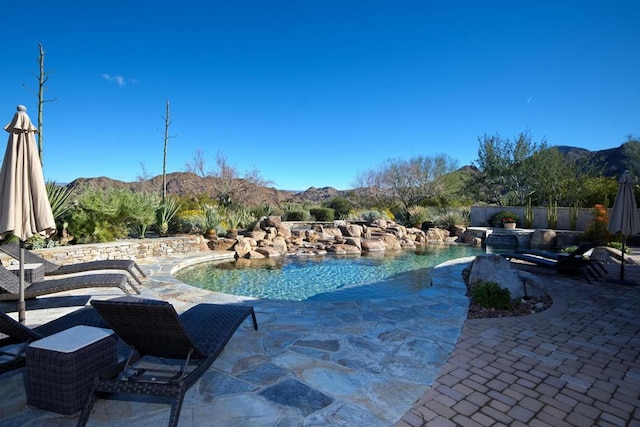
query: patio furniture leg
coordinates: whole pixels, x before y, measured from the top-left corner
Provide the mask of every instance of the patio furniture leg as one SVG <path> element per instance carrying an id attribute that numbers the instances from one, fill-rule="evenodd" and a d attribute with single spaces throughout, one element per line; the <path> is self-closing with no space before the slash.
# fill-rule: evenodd
<path id="1" fill-rule="evenodd" d="M 93 407 L 95 403 L 96 399 L 95 385 L 98 381 L 97 378 L 87 398 L 87 400 L 81 412 L 77 423 L 77 427 L 84 427 L 87 423 Z"/>

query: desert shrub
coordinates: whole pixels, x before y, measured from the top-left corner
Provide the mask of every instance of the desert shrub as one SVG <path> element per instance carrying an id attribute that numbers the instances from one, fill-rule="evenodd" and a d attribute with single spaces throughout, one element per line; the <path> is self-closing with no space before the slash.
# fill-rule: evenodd
<path id="1" fill-rule="evenodd" d="M 503 223 L 508 222 L 518 223 L 519 219 L 518 215 L 512 212 L 508 211 L 502 211 L 495 214 L 491 217 L 490 223 L 495 227 L 501 227 Z"/>
<path id="2" fill-rule="evenodd" d="M 317 221 L 333 221 L 335 215 L 334 210 L 330 208 L 321 207 L 319 208 L 311 208 L 309 211 L 310 215 Z"/>
<path id="3" fill-rule="evenodd" d="M 375 210 L 369 210 L 361 213 L 361 215 L 362 219 L 368 222 L 370 222 L 374 220 L 382 218 L 382 214 L 379 211 Z"/>
<path id="4" fill-rule="evenodd" d="M 210 204 L 206 204 L 202 206 L 204 214 L 205 222 L 205 230 L 215 230 L 218 235 L 222 235 L 226 234 L 228 229 L 227 225 L 225 221 L 225 212 L 221 209 L 214 205 Z"/>
<path id="5" fill-rule="evenodd" d="M 322 203 L 322 207 L 334 209 L 334 216 L 340 219 L 344 219 L 348 217 L 349 213 L 352 208 L 352 203 L 344 197 L 338 196 L 333 198 L 328 201 Z"/>
<path id="6" fill-rule="evenodd" d="M 622 242 L 609 242 L 605 245 L 607 246 L 621 251 L 622 249 Z M 625 246 L 625 254 L 630 254 L 631 252 L 628 246 Z"/>
<path id="7" fill-rule="evenodd" d="M 193 209 L 191 210 L 184 210 L 178 213 L 175 218 L 177 230 L 178 232 L 192 234 L 200 234 L 205 233 L 206 221 L 203 209 Z"/>
<path id="8" fill-rule="evenodd" d="M 304 210 L 293 210 L 285 212 L 285 218 L 283 218 L 287 221 L 308 221 L 310 218 L 310 214 L 308 211 Z"/>
<path id="9" fill-rule="evenodd" d="M 509 290 L 501 287 L 496 282 L 483 282 L 475 287 L 472 292 L 472 297 L 473 301 L 482 307 L 486 308 L 501 309 L 511 309 L 511 295 Z"/>
<path id="10" fill-rule="evenodd" d="M 429 209 L 423 206 L 416 205 L 411 207 L 407 208 L 408 218 L 409 216 L 409 223 L 406 225 L 411 225 L 420 228 L 424 222 L 432 220 Z"/>
<path id="11" fill-rule="evenodd" d="M 270 205 L 268 204 L 263 204 L 258 206 L 257 206 L 250 209 L 250 215 L 254 218 L 258 219 L 264 217 L 274 214 L 275 209 Z"/>
<path id="12" fill-rule="evenodd" d="M 470 210 L 467 208 L 450 208 L 439 214 L 436 218 L 435 222 L 437 226 L 446 229 L 448 229 L 454 226 L 459 225 L 467 226 L 470 221 Z"/>
<path id="13" fill-rule="evenodd" d="M 136 192 L 121 188 L 113 188 L 105 190 L 90 188 L 85 188 L 78 193 L 75 205 L 67 213 L 69 220 L 69 231 L 79 243 L 106 242 L 128 237 L 132 227 L 140 227 L 146 224 L 151 224 L 155 219 L 155 212 L 157 205 L 148 193 Z"/>
<path id="14" fill-rule="evenodd" d="M 225 213 L 225 221 L 229 229 L 236 229 L 244 227 L 250 222 L 253 218 L 248 210 L 243 208 L 236 208 L 234 209 L 227 209 Z"/>

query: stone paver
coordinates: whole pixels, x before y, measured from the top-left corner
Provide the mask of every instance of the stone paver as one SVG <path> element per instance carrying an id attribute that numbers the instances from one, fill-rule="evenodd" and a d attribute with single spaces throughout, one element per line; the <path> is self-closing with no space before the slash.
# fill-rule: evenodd
<path id="1" fill-rule="evenodd" d="M 640 425 L 640 307 L 640 267 L 627 266 L 627 278 L 636 283 L 623 285 L 603 280 L 592 284 L 560 276 L 548 276 L 547 287 L 554 300 L 552 308 L 542 313 L 520 318 L 486 319 L 467 320 L 455 349 L 431 389 L 395 426 L 433 426 L 431 420 L 425 419 L 418 425 L 416 418 L 431 409 L 446 413 L 447 418 L 456 420 L 458 416 L 469 417 L 471 404 L 480 408 L 470 418 L 482 424 L 570 426 L 613 425 L 617 426 Z M 475 393 L 465 393 L 450 407 L 442 408 L 441 396 L 450 396 L 447 390 L 456 388 L 458 384 L 474 389 Z M 610 269 L 609 278 L 616 278 L 618 267 Z"/>
<path id="2" fill-rule="evenodd" d="M 200 302 L 238 303 L 243 302 L 254 305 L 260 328 L 255 332 L 248 321 L 240 327 L 210 369 L 186 395 L 180 418 L 180 425 L 199 425 L 295 426 L 300 425 L 371 426 L 390 426 L 410 410 L 417 397 L 427 392 L 453 349 L 464 324 L 468 305 L 461 273 L 468 260 L 455 262 L 432 272 L 433 287 L 402 297 L 367 300 L 313 301 L 295 302 L 256 300 L 211 292 L 185 285 L 172 277 L 172 271 L 201 258 L 194 254 L 139 261 L 150 277 L 143 282 L 142 297 L 168 300 L 180 312 Z M 7 397 L 0 401 L 0 426 L 29 425 L 75 425 L 78 416 L 64 416 L 26 406 L 24 384 L 24 369 L 0 375 L 0 394 Z M 88 425 L 101 426 L 129 425 L 152 426 L 166 424 L 170 406 L 158 403 L 98 399 Z M 28 306 L 27 321 L 31 324 L 42 323 L 87 303 L 90 298 L 112 298 L 120 295 L 111 291 L 93 289 L 62 297 L 38 299 Z M 449 406 L 462 395 L 452 389 L 442 406 Z M 56 300 L 76 302 L 71 307 L 54 308 Z M 14 308 L 16 303 L 8 303 L 5 308 Z M 426 419 L 421 415 L 415 422 Z"/>

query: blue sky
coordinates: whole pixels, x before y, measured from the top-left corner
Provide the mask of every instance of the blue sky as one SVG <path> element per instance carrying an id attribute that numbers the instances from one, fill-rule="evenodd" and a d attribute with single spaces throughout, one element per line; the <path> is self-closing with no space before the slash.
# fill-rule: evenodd
<path id="1" fill-rule="evenodd" d="M 37 97 L 22 86 L 37 87 L 38 43 L 43 43 L 49 79 L 44 97 L 57 99 L 44 105 L 44 170 L 46 179 L 67 183 L 78 177 L 106 177 L 132 182 L 145 172 L 153 177 L 162 173 L 165 100 L 171 101 L 171 122 L 167 172 L 183 171 L 198 150 L 202 150 L 208 169 L 214 169 L 217 151 L 241 173 L 255 168 L 277 188 L 295 190 L 328 186 L 350 189 L 358 173 L 377 167 L 386 160 L 446 154 L 464 166 L 477 158 L 478 136 L 497 133 L 510 138 L 527 129 L 536 141 L 545 138 L 550 145 L 570 145 L 596 150 L 616 147 L 640 133 L 640 1 L 576 1 L 347 1 L 167 1 L 163 0 L 94 2 L 38 0 L 9 13 L 3 24 L 4 59 L 0 64 L 0 110 L 8 124 L 18 103 L 26 105 L 34 123 L 37 118 Z"/>

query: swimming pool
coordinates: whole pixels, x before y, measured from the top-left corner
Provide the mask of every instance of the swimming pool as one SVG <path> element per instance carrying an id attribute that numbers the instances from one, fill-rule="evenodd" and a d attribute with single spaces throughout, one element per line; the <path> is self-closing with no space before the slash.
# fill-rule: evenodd
<path id="1" fill-rule="evenodd" d="M 174 276 L 179 280 L 190 285 L 216 292 L 267 299 L 299 301 L 306 300 L 345 300 L 379 298 L 397 296 L 420 291 L 430 286 L 429 269 L 448 260 L 486 253 L 484 249 L 463 245 L 429 245 L 419 250 L 406 250 L 389 253 L 371 254 L 360 256 L 335 256 L 331 255 L 308 257 L 287 257 L 258 260 L 221 261 L 198 264 L 179 271 Z"/>

